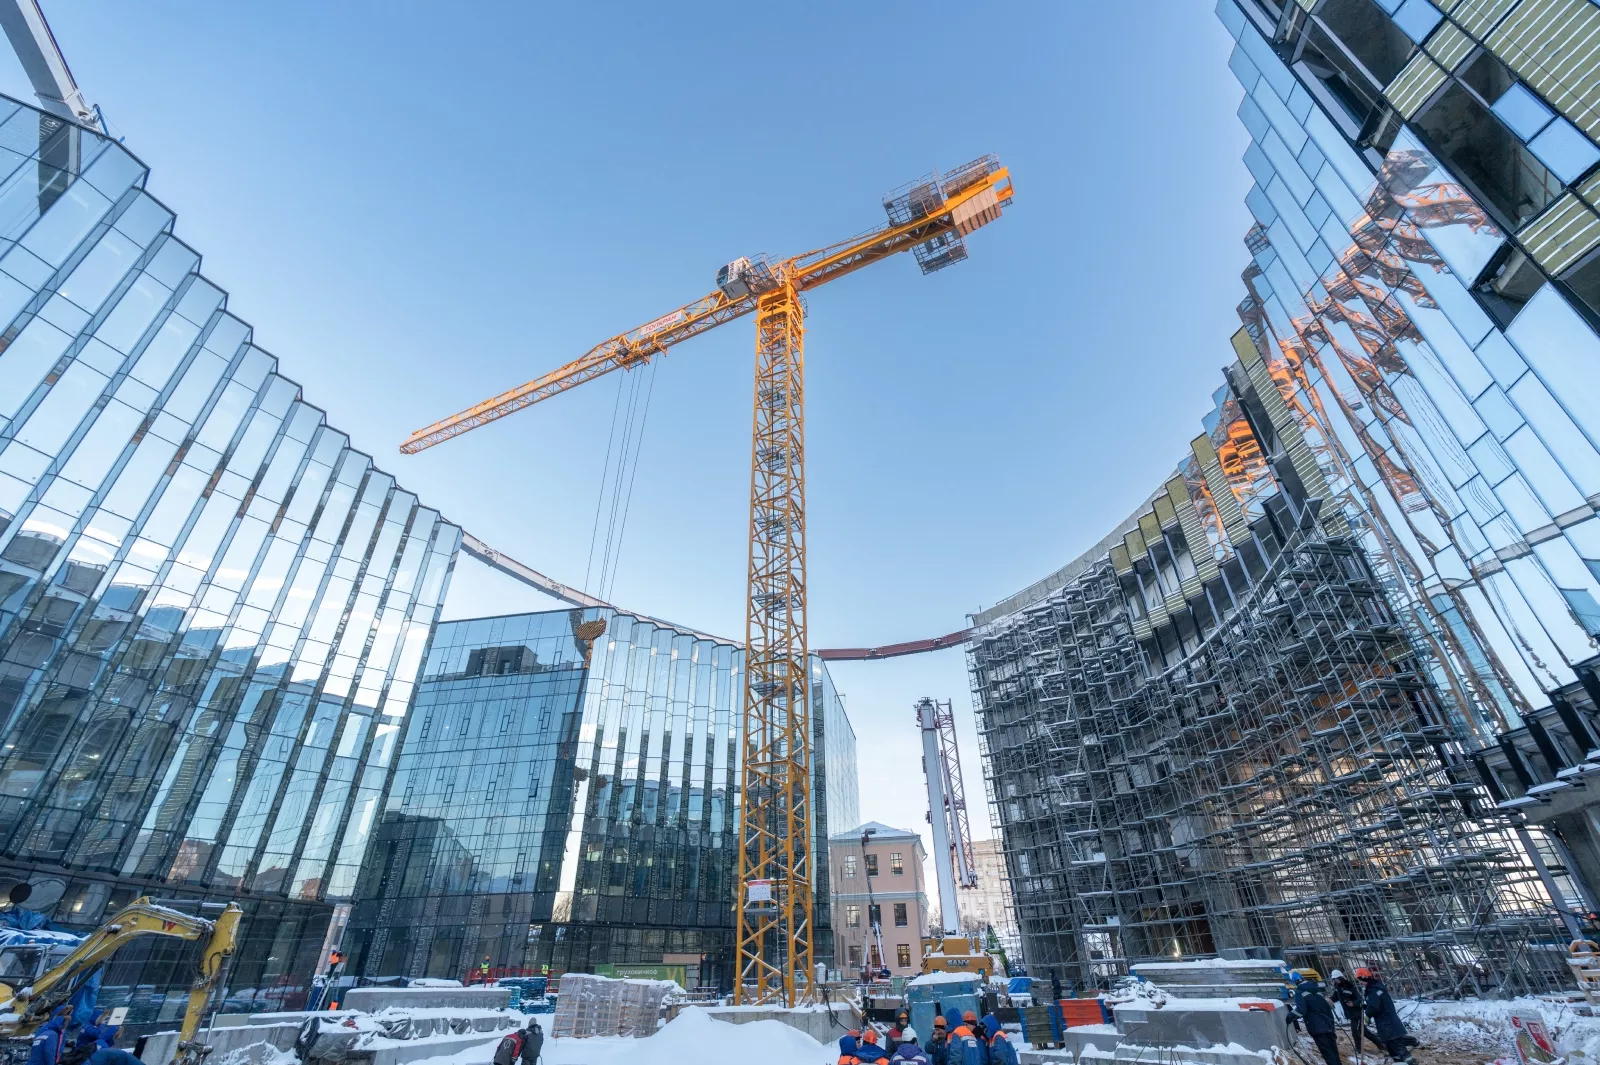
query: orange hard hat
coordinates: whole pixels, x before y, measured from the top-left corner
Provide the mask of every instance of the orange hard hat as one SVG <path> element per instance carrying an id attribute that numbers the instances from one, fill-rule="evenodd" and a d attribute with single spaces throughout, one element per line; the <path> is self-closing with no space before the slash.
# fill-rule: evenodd
<path id="1" fill-rule="evenodd" d="M 1362 967 L 1355 968 L 1354 974 L 1357 979 L 1374 979 L 1374 974 L 1370 968 Z"/>
<path id="2" fill-rule="evenodd" d="M 875 1029 L 869 1028 L 863 1034 L 864 1041 L 870 1044 L 876 1044 L 878 1041 L 878 1034 Z"/>
<path id="3" fill-rule="evenodd" d="M 936 1015 L 934 1021 L 933 1020 L 934 1027 L 947 1027 L 947 1019 L 942 1015 Z"/>
<path id="4" fill-rule="evenodd" d="M 963 1021 L 970 1023 L 975 1023 L 977 1019 L 975 1012 L 968 1010 L 963 1013 Z"/>

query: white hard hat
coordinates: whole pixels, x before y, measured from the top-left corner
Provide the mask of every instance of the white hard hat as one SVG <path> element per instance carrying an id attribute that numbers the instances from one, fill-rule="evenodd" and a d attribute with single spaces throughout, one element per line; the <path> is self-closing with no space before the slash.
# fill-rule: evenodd
<path id="1" fill-rule="evenodd" d="M 1330 979 L 1341 979 L 1344 975 L 1340 969 L 1333 969 L 1330 974 Z"/>

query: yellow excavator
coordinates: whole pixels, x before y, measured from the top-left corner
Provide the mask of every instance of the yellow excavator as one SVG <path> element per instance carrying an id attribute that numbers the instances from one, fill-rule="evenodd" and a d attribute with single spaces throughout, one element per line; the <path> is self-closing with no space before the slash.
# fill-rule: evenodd
<path id="1" fill-rule="evenodd" d="M 235 949 L 242 910 L 230 901 L 213 920 L 187 914 L 141 896 L 116 913 L 111 919 L 74 945 L 64 933 L 48 933 L 42 941 L 0 946 L 0 1065 L 12 1065 L 26 1061 L 34 1034 L 116 951 L 140 937 L 157 936 L 204 942 L 197 975 L 191 989 L 179 1037 L 175 1065 L 196 1065 L 211 1049 L 194 1041 L 212 996 L 221 983 L 228 962 Z"/>

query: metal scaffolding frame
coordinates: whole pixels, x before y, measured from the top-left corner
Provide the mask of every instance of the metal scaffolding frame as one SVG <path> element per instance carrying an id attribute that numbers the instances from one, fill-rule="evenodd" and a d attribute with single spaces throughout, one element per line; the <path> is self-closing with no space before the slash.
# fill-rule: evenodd
<path id="1" fill-rule="evenodd" d="M 1179 657 L 1137 629 L 1112 561 L 1103 556 L 1045 599 L 984 623 L 967 646 L 989 802 L 1012 882 L 1029 967 L 1086 986 L 1106 983 L 1139 959 L 1180 956 L 1278 956 L 1323 970 L 1371 964 L 1411 993 L 1539 992 L 1567 985 L 1560 922 L 1508 819 L 1483 792 L 1472 771 L 1454 698 L 1435 687 L 1431 648 L 1417 640 L 1357 540 L 1329 533 L 1309 515 L 1287 533 L 1262 522 L 1256 541 L 1262 556 L 1213 580 L 1175 621 L 1188 652 Z"/>

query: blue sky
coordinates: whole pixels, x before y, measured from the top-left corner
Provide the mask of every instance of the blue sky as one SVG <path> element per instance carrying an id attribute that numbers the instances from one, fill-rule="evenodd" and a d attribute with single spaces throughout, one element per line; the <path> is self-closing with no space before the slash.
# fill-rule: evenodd
<path id="1" fill-rule="evenodd" d="M 742 253 L 795 254 L 882 223 L 880 195 L 920 174 L 994 151 L 1013 172 L 1017 200 L 1002 219 L 969 239 L 970 261 L 925 278 L 906 256 L 811 293 L 807 342 L 810 619 L 813 646 L 866 645 L 939 634 L 1075 556 L 1143 500 L 1197 432 L 1237 323 L 1248 180 L 1227 36 L 1206 2 L 951 4 L 282 3 L 271 4 L 44 2 L 79 84 L 152 171 L 148 187 L 178 214 L 178 230 L 287 374 L 387 470 L 480 538 L 574 584 L 585 568 L 616 385 L 608 378 L 413 458 L 394 451 L 409 431 L 569 360 L 603 339 L 709 292 L 717 266 Z M 680 347 L 658 366 L 614 600 L 712 633 L 743 633 L 753 326 L 746 320 Z M 910 705 L 922 694 L 953 698 L 964 721 L 971 703 L 961 651 L 834 668 L 861 742 L 863 818 L 920 828 L 926 807 Z M 458 566 L 447 617 L 509 612 L 548 604 L 466 559 Z M 0 63 L 0 91 L 32 99 L 10 53 Z M 973 731 L 967 726 L 969 789 L 980 790 Z"/>

